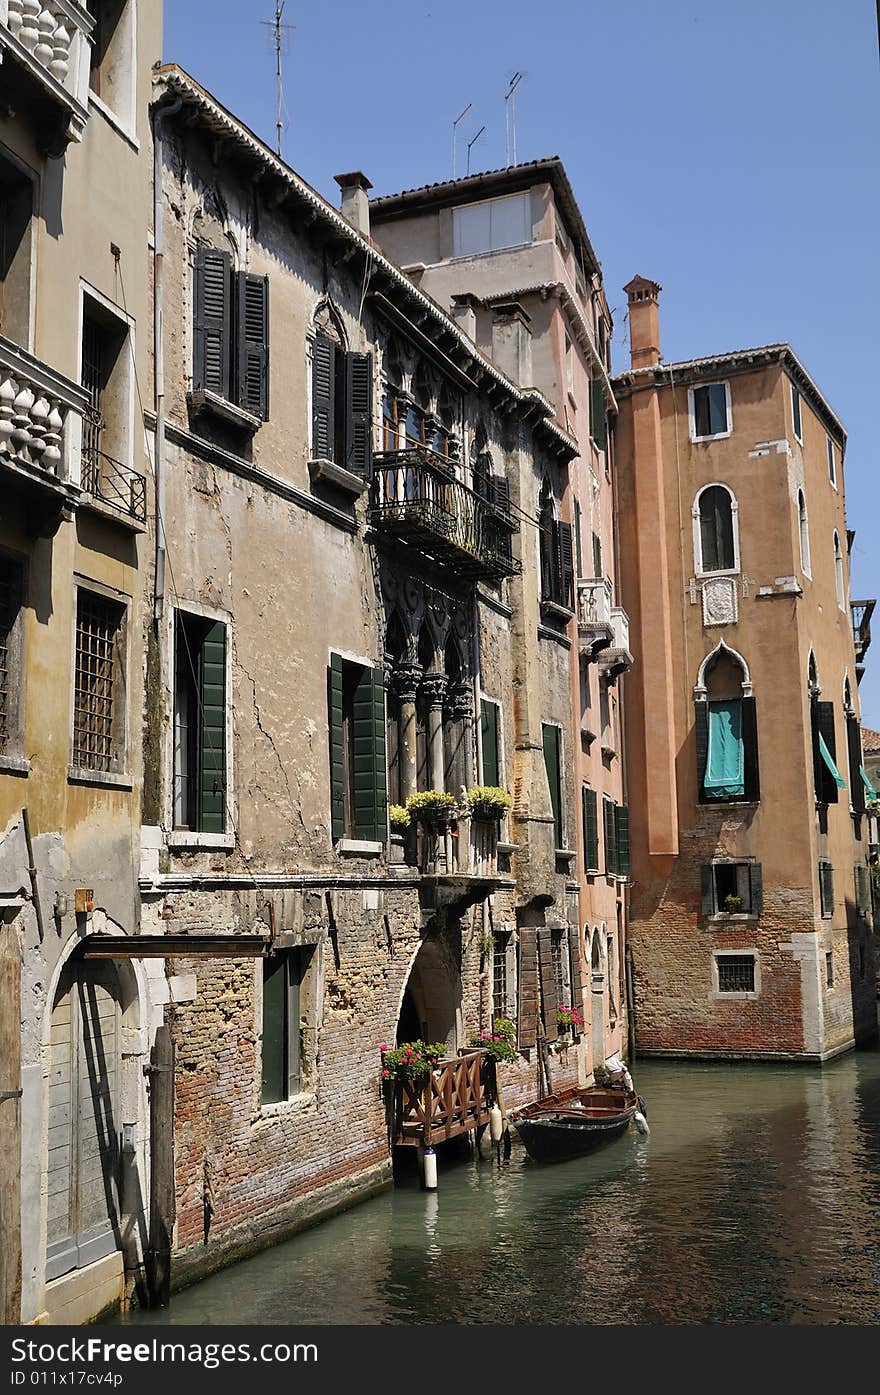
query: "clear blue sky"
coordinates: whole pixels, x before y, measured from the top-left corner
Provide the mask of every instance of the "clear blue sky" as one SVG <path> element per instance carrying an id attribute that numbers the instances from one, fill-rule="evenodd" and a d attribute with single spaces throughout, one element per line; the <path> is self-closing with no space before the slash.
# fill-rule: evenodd
<path id="1" fill-rule="evenodd" d="M 660 280 L 662 352 L 670 360 L 788 339 L 849 431 L 846 467 L 848 523 L 857 530 L 852 569 L 854 597 L 880 595 L 874 539 L 880 531 L 880 494 L 876 470 L 880 297 L 878 276 L 880 75 L 875 0 L 668 0 L 661 6 L 650 0 L 384 0 L 371 5 L 345 0 L 287 0 L 285 159 L 332 202 L 338 202 L 334 173 L 362 168 L 382 194 L 450 177 L 451 121 L 470 100 L 474 107 L 460 125 L 459 173 L 464 172 L 465 142 L 486 125 L 472 153 L 472 170 L 505 165 L 504 91 L 516 69 L 526 74 L 518 89 L 517 156 L 521 160 L 556 154 L 563 158 L 603 268 L 610 303 L 616 310 L 615 369 L 625 368 L 622 285 L 637 272 Z M 275 142 L 274 52 L 269 28 L 275 0 L 174 0 L 166 5 L 165 58 L 179 62 L 271 145 Z M 861 690 L 864 723 L 880 730 L 880 612 Z"/>

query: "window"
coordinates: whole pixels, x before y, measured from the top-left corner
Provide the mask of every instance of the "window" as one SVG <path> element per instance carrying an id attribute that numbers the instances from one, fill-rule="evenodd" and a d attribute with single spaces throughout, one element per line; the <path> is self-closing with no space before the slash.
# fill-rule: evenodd
<path id="1" fill-rule="evenodd" d="M 542 727 L 542 734 L 545 768 L 547 774 L 554 825 L 554 845 L 557 850 L 565 847 L 564 839 L 561 753 L 561 727 L 544 723 Z"/>
<path id="2" fill-rule="evenodd" d="M 385 842 L 387 835 L 387 793 L 384 671 L 344 660 L 339 654 L 332 654 L 328 677 L 331 796 L 331 834 L 334 841 L 344 837 Z"/>
<path id="3" fill-rule="evenodd" d="M 833 865 L 826 860 L 819 860 L 819 880 L 821 917 L 825 918 L 833 918 L 834 910 Z"/>
<path id="4" fill-rule="evenodd" d="M 592 536 L 593 560 L 593 576 L 600 579 L 603 575 L 603 557 L 601 537 L 600 534 L 594 532 Z"/>
<path id="5" fill-rule="evenodd" d="M 134 46 L 135 24 L 133 12 L 135 0 L 86 0 L 86 7 L 94 20 L 90 58 L 90 87 L 92 92 L 129 127 L 134 126 L 134 101 L 135 65 Z"/>
<path id="6" fill-rule="evenodd" d="M 793 384 L 790 384 L 793 427 L 795 437 L 800 444 L 803 444 L 801 405 L 801 395 L 797 387 Z"/>
<path id="7" fill-rule="evenodd" d="M 725 383 L 703 385 L 689 389 L 691 438 L 694 442 L 731 434 L 731 405 L 729 384 Z"/>
<path id="8" fill-rule="evenodd" d="M 34 200 L 34 183 L 20 166 L 0 152 L 0 334 L 27 350 L 30 342 L 31 257 L 31 231 Z"/>
<path id="9" fill-rule="evenodd" d="M 613 801 L 606 797 L 603 800 L 603 827 L 605 854 L 605 876 L 616 876 L 618 872 L 615 805 Z"/>
<path id="10" fill-rule="evenodd" d="M 751 994 L 756 992 L 755 954 L 718 953 L 715 957 L 718 980 L 718 993 Z"/>
<path id="11" fill-rule="evenodd" d="M 866 789 L 862 774 L 863 755 L 862 751 L 860 722 L 851 709 L 851 699 L 847 680 L 845 699 L 847 705 L 846 718 L 850 798 L 851 811 L 856 815 L 864 814 L 866 806 Z"/>
<path id="12" fill-rule="evenodd" d="M 736 519 L 736 504 L 732 493 L 724 485 L 709 485 L 698 494 L 694 510 L 696 567 L 698 573 L 705 574 L 738 570 L 739 564 Z"/>
<path id="13" fill-rule="evenodd" d="M 584 868 L 587 873 L 598 872 L 599 868 L 599 852 L 597 796 L 596 791 L 586 785 L 582 787 L 582 810 L 584 854 Z"/>
<path id="14" fill-rule="evenodd" d="M 194 340 L 193 391 L 212 393 L 260 420 L 267 420 L 269 403 L 269 297 L 268 278 L 233 271 L 230 253 L 199 244 L 196 253 L 194 288 Z"/>
<path id="15" fill-rule="evenodd" d="M 630 877 L 630 859 L 629 812 L 627 806 L 617 805 L 615 809 L 615 834 L 617 869 L 618 875 L 622 877 Z"/>
<path id="16" fill-rule="evenodd" d="M 499 704 L 483 697 L 481 701 L 482 780 L 485 785 L 498 787 L 501 783 L 502 766 L 500 756 L 499 733 Z"/>
<path id="17" fill-rule="evenodd" d="M 494 1017 L 509 1017 L 511 1013 L 511 1000 L 509 988 L 508 958 L 510 951 L 511 935 L 507 932 L 496 932 L 493 937 L 493 950 L 492 1009 Z"/>
<path id="18" fill-rule="evenodd" d="M 133 501 L 133 473 L 130 468 L 131 442 L 131 358 L 128 346 L 129 329 L 126 322 L 92 297 L 84 295 L 81 358 L 81 381 L 90 401 L 84 415 L 82 441 L 82 485 L 87 492 L 130 511 Z"/>
<path id="19" fill-rule="evenodd" d="M 22 714 L 21 691 L 23 666 L 22 659 L 22 606 L 24 570 L 21 564 L 0 555 L 0 756 L 16 755 L 20 752 L 22 739 Z"/>
<path id="20" fill-rule="evenodd" d="M 582 542 L 582 512 L 579 500 L 575 497 L 574 504 L 574 543 L 576 570 L 576 576 L 583 577 Z"/>
<path id="21" fill-rule="evenodd" d="M 841 611 L 846 610 L 845 599 L 843 563 L 840 540 L 836 529 L 833 534 L 835 581 L 837 604 Z"/>
<path id="22" fill-rule="evenodd" d="M 867 918 L 871 908 L 870 875 L 868 868 L 865 864 L 856 864 L 854 868 L 855 900 L 857 913 L 863 918 Z"/>
<path id="23" fill-rule="evenodd" d="M 590 435 L 598 450 L 603 451 L 607 448 L 607 417 L 606 413 L 603 381 L 599 378 L 592 378 L 590 384 Z"/>
<path id="24" fill-rule="evenodd" d="M 556 927 L 551 929 L 551 956 L 557 1005 L 572 1006 L 568 938 L 567 928 Z"/>
<path id="25" fill-rule="evenodd" d="M 826 436 L 826 444 L 829 478 L 832 485 L 836 488 L 837 484 L 835 453 L 834 443 L 830 436 Z"/>
<path id="26" fill-rule="evenodd" d="M 175 617 L 175 672 L 173 822 L 175 829 L 209 833 L 225 833 L 227 824 L 227 798 L 226 741 L 227 737 L 226 692 L 227 627 L 223 622 L 178 610 Z"/>
<path id="27" fill-rule="evenodd" d="M 363 479 L 369 479 L 372 468 L 372 405 L 373 383 L 372 354 L 347 353 L 333 340 L 317 334 L 312 342 L 312 458 L 330 460 Z M 410 440 L 400 443 L 399 427 L 403 418 L 402 404 L 386 393 L 383 433 L 387 450 L 411 445 Z M 419 441 L 424 439 L 423 419 L 417 409 L 411 404 L 405 418 L 406 437 L 417 431 Z"/>
<path id="28" fill-rule="evenodd" d="M 308 1029 L 306 1007 L 309 970 L 316 953 L 313 947 L 307 946 L 274 953 L 263 960 L 261 1101 L 264 1105 L 290 1099 L 302 1091 L 307 1070 L 308 1044 L 303 1038 Z"/>
<path id="29" fill-rule="evenodd" d="M 810 553 L 808 520 L 804 490 L 798 489 L 798 514 L 801 569 L 803 574 L 809 577 L 811 573 L 810 568 Z"/>
<path id="30" fill-rule="evenodd" d="M 825 953 L 825 973 L 826 987 L 831 988 L 834 986 L 834 977 L 833 954 L 831 951 Z"/>
<path id="31" fill-rule="evenodd" d="M 124 627 L 125 607 L 122 603 L 79 586 L 77 590 L 72 765 L 77 770 L 108 773 L 121 771 L 124 763 L 125 715 Z"/>
<path id="32" fill-rule="evenodd" d="M 545 482 L 541 492 L 539 507 L 539 538 L 541 593 L 542 604 L 550 604 L 570 611 L 574 610 L 574 578 L 572 529 L 570 524 L 558 520 L 555 513 L 552 494 L 549 483 Z"/>
<path id="33" fill-rule="evenodd" d="M 745 801 L 756 802 L 760 797 L 757 716 L 755 701 L 743 662 L 739 656 L 725 646 L 720 646 L 701 669 L 702 677 L 696 691 L 706 693 L 695 702 L 695 727 L 698 803 Z"/>
<path id="34" fill-rule="evenodd" d="M 570 396 L 574 398 L 574 354 L 572 342 L 566 334 L 565 339 L 565 371 L 566 389 Z"/>
<path id="35" fill-rule="evenodd" d="M 531 206 L 529 192 L 521 193 L 467 205 L 453 209 L 453 255 L 457 257 L 475 255 L 485 252 L 529 243 L 532 239 Z"/>
<path id="36" fill-rule="evenodd" d="M 811 716 L 811 732 L 815 790 L 817 802 L 825 805 L 839 802 L 839 791 L 847 787 L 836 764 L 836 725 L 833 702 L 820 702 L 818 692 L 815 688 L 810 694 Z"/>
<path id="37" fill-rule="evenodd" d="M 762 864 L 754 862 L 723 861 L 705 865 L 701 869 L 701 911 L 704 916 L 744 914 L 751 915 L 761 915 L 763 908 Z"/>

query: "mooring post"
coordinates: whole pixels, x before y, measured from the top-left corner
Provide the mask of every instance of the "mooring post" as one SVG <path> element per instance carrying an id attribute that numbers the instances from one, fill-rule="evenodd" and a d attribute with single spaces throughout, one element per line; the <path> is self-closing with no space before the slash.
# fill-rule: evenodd
<path id="1" fill-rule="evenodd" d="M 169 1029 L 163 1025 L 157 1029 L 149 1067 L 151 1148 L 149 1278 L 148 1286 L 150 1306 L 156 1308 L 168 1306 L 170 1294 L 172 1235 L 176 1211 L 175 1202 L 173 1125 L 174 1115 L 174 1071 L 175 1051 Z"/>

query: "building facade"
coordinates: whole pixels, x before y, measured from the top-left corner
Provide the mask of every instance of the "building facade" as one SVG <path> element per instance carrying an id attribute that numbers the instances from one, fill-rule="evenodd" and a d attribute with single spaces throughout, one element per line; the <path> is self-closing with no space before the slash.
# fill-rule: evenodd
<path id="1" fill-rule="evenodd" d="M 659 285 L 639 276 L 628 285 L 632 367 L 613 381 L 620 409 L 617 445 L 623 596 L 634 627 L 638 659 L 627 690 L 626 726 L 633 825 L 631 935 L 635 968 L 639 1052 L 824 1060 L 876 1032 L 876 998 L 854 633 L 850 605 L 843 462 L 846 438 L 841 424 L 788 344 L 669 364 L 659 358 Z"/>

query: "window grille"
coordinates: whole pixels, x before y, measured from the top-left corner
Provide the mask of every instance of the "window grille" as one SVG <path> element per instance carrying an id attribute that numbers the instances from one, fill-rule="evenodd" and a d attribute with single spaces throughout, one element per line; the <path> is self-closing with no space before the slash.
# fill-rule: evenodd
<path id="1" fill-rule="evenodd" d="M 104 425 L 103 410 L 103 394 L 106 383 L 105 340 L 100 326 L 89 318 L 85 318 L 83 326 L 82 365 L 82 384 L 87 393 L 89 401 L 83 419 L 82 466 L 84 488 L 91 493 L 97 493 L 96 484 L 98 475 Z"/>
<path id="2" fill-rule="evenodd" d="M 732 993 L 755 992 L 755 960 L 753 955 L 725 955 L 717 959 L 719 991 Z"/>
<path id="3" fill-rule="evenodd" d="M 13 735 L 12 686 L 14 681 L 12 647 L 12 632 L 16 621 L 19 605 L 19 570 L 14 564 L 2 562 L 0 566 L 0 751 L 6 751 Z"/>
<path id="4" fill-rule="evenodd" d="M 493 1012 L 495 1017 L 508 1017 L 507 951 L 508 947 L 508 934 L 496 934 L 493 947 Z"/>
<path id="5" fill-rule="evenodd" d="M 115 716 L 115 691 L 114 670 L 121 613 L 120 605 L 80 589 L 77 606 L 73 749 L 73 763 L 89 770 L 110 771 L 116 755 L 114 738 Z"/>
<path id="6" fill-rule="evenodd" d="M 552 961 L 556 991 L 556 998 L 557 1004 L 568 1005 L 568 997 L 563 957 L 563 946 L 564 940 L 562 931 L 553 930 L 551 941 Z"/>

